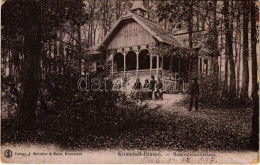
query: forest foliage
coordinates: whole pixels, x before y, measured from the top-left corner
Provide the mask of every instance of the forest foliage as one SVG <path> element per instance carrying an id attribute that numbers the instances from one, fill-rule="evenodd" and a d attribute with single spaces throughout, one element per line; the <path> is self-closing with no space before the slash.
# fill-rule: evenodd
<path id="1" fill-rule="evenodd" d="M 64 130 L 70 134 L 81 132 L 82 127 L 76 127 L 76 125 L 84 125 L 88 128 L 94 127 L 90 130 L 100 129 L 109 132 L 111 128 L 123 129 L 128 120 L 133 120 L 134 112 L 147 114 L 145 110 L 141 111 L 136 110 L 144 107 L 139 107 L 135 104 L 123 108 L 116 105 L 122 101 L 122 95 L 116 92 L 86 93 L 80 93 L 76 86 L 78 78 L 89 69 L 83 66 L 84 56 L 108 33 L 115 23 L 131 7 L 132 1 L 112 0 L 78 0 L 73 1 L 32 0 L 28 1 L 22 0 L 6 1 L 2 7 L 1 41 L 2 83 L 2 103 L 8 104 L 9 117 L 17 123 L 13 128 L 17 131 L 27 131 L 31 128 L 37 128 L 36 123 L 49 121 L 53 127 L 60 135 L 57 139 L 61 137 Z M 173 33 L 178 30 L 184 30 L 189 36 L 188 42 L 189 48 L 200 47 L 210 52 L 214 57 L 212 61 L 212 75 L 200 75 L 200 82 L 205 87 L 202 91 L 202 103 L 218 106 L 242 104 L 246 101 L 250 103 L 250 97 L 257 106 L 258 97 L 257 72 L 257 55 L 256 51 L 258 40 L 258 28 L 259 15 L 256 1 L 167 1 L 143 1 L 148 11 L 148 18 L 159 24 L 166 30 Z M 72 127 L 62 127 L 60 123 L 76 124 Z M 255 105 L 253 118 L 259 116 L 255 110 Z M 249 74 L 252 78 L 251 85 L 249 83 Z M 39 135 L 43 134 L 39 129 Z M 137 107 L 135 111 L 133 107 Z"/>

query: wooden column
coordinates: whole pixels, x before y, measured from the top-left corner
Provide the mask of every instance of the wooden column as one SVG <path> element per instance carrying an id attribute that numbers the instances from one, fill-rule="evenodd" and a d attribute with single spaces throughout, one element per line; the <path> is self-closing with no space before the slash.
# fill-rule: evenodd
<path id="1" fill-rule="evenodd" d="M 111 54 L 112 58 L 111 73 L 113 78 L 114 66 L 114 54 Z"/>
<path id="2" fill-rule="evenodd" d="M 139 65 L 139 51 L 136 51 L 136 77 L 138 77 Z"/>
<path id="3" fill-rule="evenodd" d="M 157 54 L 156 58 L 157 56 L 157 61 L 156 72 L 158 78 L 159 76 L 159 56 Z"/>
<path id="4" fill-rule="evenodd" d="M 212 72 L 212 65 L 213 61 L 212 63 L 212 58 L 210 57 L 208 57 L 208 74 L 211 74 Z"/>
<path id="5" fill-rule="evenodd" d="M 178 72 L 180 78 L 181 75 L 181 62 L 179 57 L 178 62 Z"/>
<path id="6" fill-rule="evenodd" d="M 126 54 L 127 53 L 123 52 L 124 58 L 124 79 L 126 76 Z"/>
<path id="7" fill-rule="evenodd" d="M 200 73 L 200 69 L 201 57 L 198 57 L 198 70 Z"/>
<path id="8" fill-rule="evenodd" d="M 162 71 L 161 72 L 161 78 L 163 78 L 163 57 L 162 55 L 161 68 Z"/>
<path id="9" fill-rule="evenodd" d="M 153 58 L 151 54 L 150 55 L 150 78 L 152 75 L 152 66 L 153 62 L 152 64 L 152 58 Z"/>
<path id="10" fill-rule="evenodd" d="M 201 63 L 202 61 L 201 67 L 202 65 L 201 69 L 201 73 L 204 74 L 204 59 L 205 58 L 201 57 Z"/>
<path id="11" fill-rule="evenodd" d="M 171 74 L 173 73 L 172 68 L 173 64 L 172 66 L 173 55 L 171 55 L 170 60 L 171 60 L 170 63 L 170 69 L 169 67 L 171 76 L 171 79 L 173 75 Z"/>

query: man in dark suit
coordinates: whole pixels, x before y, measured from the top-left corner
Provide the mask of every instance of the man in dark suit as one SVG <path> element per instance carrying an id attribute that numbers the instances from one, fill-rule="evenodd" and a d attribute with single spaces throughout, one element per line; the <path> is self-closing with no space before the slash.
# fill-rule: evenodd
<path id="1" fill-rule="evenodd" d="M 156 100 L 163 99 L 163 85 L 159 77 L 158 80 L 158 81 L 155 86 L 155 90 L 154 95 L 155 93 L 155 98 Z"/>
<path id="2" fill-rule="evenodd" d="M 143 90 L 142 95 L 143 99 L 148 99 L 149 97 L 149 83 L 148 79 L 146 79 L 144 84 L 143 85 Z"/>
<path id="3" fill-rule="evenodd" d="M 148 95 L 148 99 L 152 99 L 152 97 L 154 90 L 156 82 L 154 76 L 151 76 L 151 80 L 150 81 Z"/>
<path id="4" fill-rule="evenodd" d="M 198 106 L 199 90 L 199 86 L 197 78 L 196 77 L 192 80 L 194 80 L 194 82 L 191 87 L 191 90 L 190 95 L 191 93 L 190 100 L 189 111 L 193 110 L 192 109 L 194 99 L 195 101 L 195 108 L 197 112 L 198 110 Z"/>
<path id="5" fill-rule="evenodd" d="M 135 84 L 134 85 L 135 95 L 135 99 L 141 99 L 140 94 L 140 90 L 142 89 L 142 85 L 139 78 L 137 78 Z"/>

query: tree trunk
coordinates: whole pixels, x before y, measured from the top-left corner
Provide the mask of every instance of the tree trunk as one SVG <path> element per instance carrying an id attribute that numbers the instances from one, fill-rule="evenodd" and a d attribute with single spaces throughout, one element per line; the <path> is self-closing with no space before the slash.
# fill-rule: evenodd
<path id="1" fill-rule="evenodd" d="M 217 22 L 217 1 L 215 1 L 213 2 L 214 6 L 214 10 L 213 8 L 214 11 L 213 15 L 214 19 L 213 25 L 214 33 L 213 31 L 214 37 L 214 53 L 215 57 L 213 59 L 213 72 L 215 75 L 219 75 L 218 57 L 219 56 L 218 45 L 218 37 Z"/>
<path id="2" fill-rule="evenodd" d="M 116 20 L 118 20 L 120 18 L 121 14 L 121 0 L 116 0 Z"/>
<path id="3" fill-rule="evenodd" d="M 60 66 L 60 70 L 62 70 L 62 74 L 64 74 L 64 67 L 65 63 L 65 59 L 64 55 L 65 57 L 64 50 L 64 46 L 63 42 L 60 42 L 59 53 L 60 51 L 61 61 Z M 64 35 L 61 31 L 61 33 L 60 37 L 62 41 L 64 39 Z"/>
<path id="4" fill-rule="evenodd" d="M 17 112 L 16 117 L 15 127 L 17 131 L 29 130 L 33 126 L 36 116 L 37 101 L 38 97 L 40 82 L 40 56 L 41 52 L 40 35 L 40 13 L 41 11 L 40 6 L 40 2 L 37 0 L 31 0 L 27 1 L 26 10 L 26 17 L 25 30 L 24 28 L 25 33 L 24 50 L 25 56 L 23 68 L 22 87 L 22 92 L 21 103 Z"/>
<path id="5" fill-rule="evenodd" d="M 241 55 L 241 44 L 240 46 L 241 42 L 241 28 L 239 27 L 237 27 L 235 40 L 236 44 L 235 42 L 236 57 L 236 61 L 237 69 L 236 75 L 237 83 L 237 87 L 236 94 L 237 92 L 237 97 L 240 97 L 240 71 Z M 238 16 L 236 22 L 237 20 L 237 24 L 240 24 L 240 16 Z"/>
<path id="6" fill-rule="evenodd" d="M 226 97 L 228 92 L 228 57 L 227 59 L 228 54 L 227 41 L 226 43 L 227 39 L 225 42 L 225 55 L 224 59 L 225 65 L 224 63 L 225 67 L 224 78 L 223 93 L 224 97 Z M 227 26 L 226 23 L 227 22 L 229 21 L 227 16 L 228 10 L 228 2 L 225 1 L 224 4 L 223 10 L 224 22 L 223 20 L 225 28 L 224 29 L 225 31 L 227 27 L 226 26 Z M 226 36 L 225 37 L 226 39 Z"/>
<path id="7" fill-rule="evenodd" d="M 78 40 L 77 44 L 78 52 L 78 61 L 79 69 L 79 73 L 81 76 L 81 64 L 82 54 L 81 39 L 81 28 L 79 24 L 77 28 L 78 28 L 77 34 L 78 32 Z M 92 38 L 92 35 L 91 36 Z"/>
<path id="8" fill-rule="evenodd" d="M 252 96 L 254 103 L 253 115 L 252 120 L 252 127 L 251 140 L 251 144 L 258 152 L 259 146 L 259 104 L 258 87 L 259 85 L 257 81 L 257 51 L 256 53 L 257 40 L 256 35 L 257 37 L 256 26 L 256 9 L 255 2 L 251 2 L 251 40 L 252 58 Z"/>
<path id="9" fill-rule="evenodd" d="M 190 2 L 189 3 L 189 16 L 188 25 L 189 41 L 189 46 L 190 50 L 189 59 L 189 76 L 188 81 L 190 85 L 191 83 L 192 70 L 192 66 L 193 60 L 192 62 L 193 57 L 192 59 L 192 54 L 191 52 L 193 47 L 193 43 L 192 39 L 193 31 L 192 32 L 193 28 L 193 1 L 192 1 Z"/>
<path id="10" fill-rule="evenodd" d="M 8 77 L 11 77 L 11 45 L 9 41 L 8 57 Z"/>
<path id="11" fill-rule="evenodd" d="M 252 98 L 258 92 L 256 88 L 257 82 L 257 40 L 256 17 L 256 9 L 255 2 L 252 2 L 251 5 L 251 41 L 252 63 L 252 94 Z"/>
<path id="12" fill-rule="evenodd" d="M 246 6 L 244 6 L 243 9 L 243 68 L 242 85 L 242 92 L 241 90 L 242 97 L 247 98 L 248 98 L 248 93 L 249 77 L 248 60 L 249 53 L 248 51 L 249 47 L 248 42 L 248 29 L 249 17 L 248 10 Z"/>
<path id="13" fill-rule="evenodd" d="M 232 26 L 229 25 L 230 20 L 232 25 L 232 21 L 230 19 L 229 14 L 228 16 L 229 10 L 229 1 L 224 1 L 224 11 L 225 29 L 225 33 L 227 48 L 227 54 L 230 66 L 230 78 L 229 93 L 229 97 L 234 97 L 236 93 L 236 84 L 235 69 L 235 65 L 233 57 L 233 53 L 232 36 L 233 38 L 232 31 Z"/>
<path id="14" fill-rule="evenodd" d="M 5 73 L 6 67 L 5 69 L 6 62 L 5 57 L 6 55 L 2 53 L 1 61 L 2 59 L 1 63 L 2 61 L 1 65 L 2 65 L 1 71 L 2 75 L 1 74 L 2 78 L 5 78 Z"/>
<path id="15" fill-rule="evenodd" d="M 49 45 L 48 49 L 49 47 L 49 53 L 47 58 L 48 60 L 48 72 L 51 73 L 52 66 L 51 68 L 52 64 L 51 66 L 52 51 L 52 44 L 50 39 L 48 42 L 48 47 Z"/>
<path id="16" fill-rule="evenodd" d="M 259 84 L 256 84 L 255 87 L 256 91 L 257 91 L 254 96 L 253 99 L 254 105 L 253 109 L 252 124 L 252 129 L 250 143 L 253 149 L 257 151 L 259 150 L 259 97 L 258 93 L 259 89 Z"/>
<path id="17" fill-rule="evenodd" d="M 224 69 L 225 67 L 224 82 L 223 93 L 225 97 L 227 96 L 228 92 L 228 64 L 229 62 L 227 54 L 227 45 L 226 43 L 225 50 L 225 59 L 224 57 L 225 63 L 225 65 Z"/>
<path id="18" fill-rule="evenodd" d="M 55 37 L 54 44 L 54 54 L 53 67 L 54 72 L 57 72 L 57 40 Z"/>

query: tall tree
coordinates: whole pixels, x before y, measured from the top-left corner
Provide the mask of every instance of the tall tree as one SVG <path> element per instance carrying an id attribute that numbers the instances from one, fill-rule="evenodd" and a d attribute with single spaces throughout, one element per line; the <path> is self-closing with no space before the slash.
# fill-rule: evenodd
<path id="1" fill-rule="evenodd" d="M 115 4 L 116 3 L 115 7 L 116 9 L 116 20 L 118 20 L 121 16 L 122 13 L 121 9 L 122 5 L 122 1 L 120 0 L 116 0 Z"/>
<path id="2" fill-rule="evenodd" d="M 255 2 L 251 2 L 251 44 L 252 62 L 252 97 L 254 97 L 257 92 L 257 74 L 257 30 L 256 21 L 257 17 L 256 8 Z"/>
<path id="3" fill-rule="evenodd" d="M 242 84 L 242 88 L 241 93 L 242 97 L 243 97 L 247 98 L 248 96 L 249 77 L 248 60 L 249 53 L 248 33 L 249 15 L 249 12 L 246 4 L 244 2 L 243 5 L 243 67 Z"/>
<path id="4" fill-rule="evenodd" d="M 231 3 L 227 0 L 225 0 L 224 3 L 224 20 L 226 44 L 227 51 L 226 52 L 228 57 L 230 68 L 229 66 L 230 76 L 230 80 L 229 93 L 231 97 L 234 97 L 236 93 L 236 86 L 235 69 L 235 65 L 233 57 L 233 49 L 232 36 L 233 38 L 232 31 L 232 25 L 230 24 L 233 24 L 230 18 L 229 9 L 229 3 Z"/>
<path id="5" fill-rule="evenodd" d="M 218 27 L 217 29 L 218 24 L 217 21 L 218 23 L 217 16 L 217 1 L 214 1 L 213 4 L 213 40 L 214 38 L 213 45 L 214 56 L 213 61 L 213 73 L 217 75 L 219 75 L 218 57 L 219 56 L 218 43 Z"/>
<path id="6" fill-rule="evenodd" d="M 257 37 L 256 18 L 259 13 L 257 13 L 255 2 L 251 2 L 251 36 L 252 62 L 252 96 L 254 103 L 253 115 L 252 120 L 252 125 L 251 142 L 252 146 L 258 151 L 259 147 L 259 94 L 258 96 L 259 89 L 259 85 L 257 82 L 257 54 L 256 50 L 257 46 Z"/>
<path id="7" fill-rule="evenodd" d="M 237 88 L 236 93 L 237 93 L 237 97 L 240 97 L 240 85 L 241 75 L 240 77 L 241 71 L 240 67 L 241 59 L 241 52 L 242 48 L 241 39 L 242 34 L 241 33 L 241 22 L 240 3 L 238 2 L 235 3 L 237 9 L 235 14 L 236 14 L 235 20 L 236 22 L 236 27 L 237 25 L 235 32 L 234 40 L 235 52 L 236 71 Z"/>
<path id="8" fill-rule="evenodd" d="M 189 7 L 188 22 L 188 26 L 189 42 L 189 48 L 192 49 L 193 47 L 193 4 L 194 4 L 192 0 L 189 4 L 188 2 Z M 188 79 L 189 83 L 191 82 L 192 70 L 192 66 L 193 60 L 192 53 L 190 53 L 189 60 L 189 75 Z"/>
<path id="9" fill-rule="evenodd" d="M 34 121 L 36 116 L 36 112 L 37 102 L 40 84 L 40 75 L 41 77 L 40 70 L 41 50 L 40 27 L 41 9 L 40 0 L 31 0 L 26 2 L 26 21 L 24 29 L 25 33 L 24 50 L 25 57 L 23 66 L 22 87 L 22 94 L 20 106 L 18 112 L 17 110 L 15 128 L 19 131 L 26 130 L 32 127 Z"/>
<path id="10" fill-rule="evenodd" d="M 82 22 L 83 21 L 79 20 L 76 22 L 77 30 L 77 41 L 78 39 L 77 46 L 78 60 L 79 74 L 81 74 L 82 70 L 82 66 L 81 62 L 82 58 L 82 47 L 81 42 L 82 44 L 81 30 Z M 77 12 L 79 16 L 79 18 L 82 18 L 82 13 L 83 3 L 82 5 L 83 1 L 82 0 L 78 0 L 78 12 Z"/>

